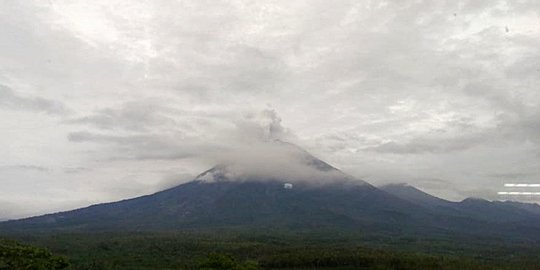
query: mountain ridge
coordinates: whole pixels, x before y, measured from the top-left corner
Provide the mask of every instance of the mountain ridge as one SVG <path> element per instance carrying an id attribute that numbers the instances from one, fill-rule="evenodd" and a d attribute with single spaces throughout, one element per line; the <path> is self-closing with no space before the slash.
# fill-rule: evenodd
<path id="1" fill-rule="evenodd" d="M 189 182 L 149 195 L 67 211 L 0 223 L 0 231 L 9 232 L 68 231 L 146 231 L 203 230 L 240 228 L 245 229 L 272 229 L 296 231 L 325 230 L 412 235 L 439 235 L 444 234 L 467 235 L 528 239 L 533 238 L 540 241 L 540 216 L 510 204 L 471 201 L 451 202 L 430 195 L 411 186 L 397 185 L 378 188 L 368 183 L 350 176 L 295 146 L 284 150 L 294 158 L 277 161 L 277 165 L 294 162 L 299 164 L 287 164 L 289 171 L 272 173 L 271 166 L 262 170 L 255 168 L 240 169 L 233 164 L 219 164 L 202 173 Z M 289 173 L 297 168 L 311 170 L 297 175 Z"/>

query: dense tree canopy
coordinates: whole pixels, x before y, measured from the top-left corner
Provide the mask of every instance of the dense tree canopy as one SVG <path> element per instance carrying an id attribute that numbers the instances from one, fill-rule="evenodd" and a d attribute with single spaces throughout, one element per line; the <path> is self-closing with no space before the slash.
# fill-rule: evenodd
<path id="1" fill-rule="evenodd" d="M 0 239 L 0 269 L 5 270 L 14 270 L 25 269 L 40 270 L 65 269 L 69 267 L 67 259 L 63 257 L 55 256 L 49 251 L 47 249 L 39 248 L 21 244 L 17 242 L 9 240 L 4 240 Z"/>

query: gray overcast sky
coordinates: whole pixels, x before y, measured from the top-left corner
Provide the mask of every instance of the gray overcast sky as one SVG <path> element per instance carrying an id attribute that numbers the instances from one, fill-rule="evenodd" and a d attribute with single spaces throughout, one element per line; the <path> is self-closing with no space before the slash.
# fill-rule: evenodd
<path id="1" fill-rule="evenodd" d="M 298 144 L 322 159 L 352 175 L 377 185 L 392 182 L 407 182 L 442 197 L 456 200 L 471 196 L 494 198 L 504 182 L 540 183 L 540 1 L 534 1 L 252 1 L 30 1 L 0 0 L 0 217 L 9 218 L 60 210 L 145 194 L 186 181 L 214 164 L 223 153 L 262 138 L 280 137 Z"/>

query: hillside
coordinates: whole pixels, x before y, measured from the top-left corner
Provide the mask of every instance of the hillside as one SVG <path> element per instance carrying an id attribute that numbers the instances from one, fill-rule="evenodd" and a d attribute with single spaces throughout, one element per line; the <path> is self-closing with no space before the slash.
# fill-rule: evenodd
<path id="1" fill-rule="evenodd" d="M 247 229 L 267 229 L 293 231 L 325 230 L 374 233 L 381 232 L 396 235 L 468 235 L 540 240 L 540 214 L 513 205 L 470 199 L 459 202 L 450 202 L 434 197 L 411 186 L 397 185 L 377 188 L 361 180 L 351 177 L 294 145 L 276 141 L 274 145 L 280 151 L 289 155 L 286 161 L 268 165 L 265 169 L 247 167 L 243 164 L 222 164 L 202 173 L 192 181 L 154 194 L 117 202 L 94 205 L 86 208 L 0 223 L 0 230 L 5 232 L 66 231 L 160 231 L 183 230 Z M 296 173 L 299 167 L 302 173 Z"/>

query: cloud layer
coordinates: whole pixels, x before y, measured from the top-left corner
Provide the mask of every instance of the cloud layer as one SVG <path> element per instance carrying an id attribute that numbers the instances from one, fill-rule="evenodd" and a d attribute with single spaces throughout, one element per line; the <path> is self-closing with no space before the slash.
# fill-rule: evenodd
<path id="1" fill-rule="evenodd" d="M 225 159 L 235 156 L 261 141 L 279 139 L 296 143 L 347 173 L 375 184 L 407 182 L 446 198 L 459 199 L 469 196 L 482 196 L 492 199 L 505 182 L 538 182 L 540 175 L 540 50 L 540 5 L 535 1 L 215 1 L 164 1 L 3 1 L 0 5 L 0 144 L 4 157 L 0 163 L 0 196 L 3 200 L 0 217 L 22 216 L 145 194 L 185 181 Z"/>

